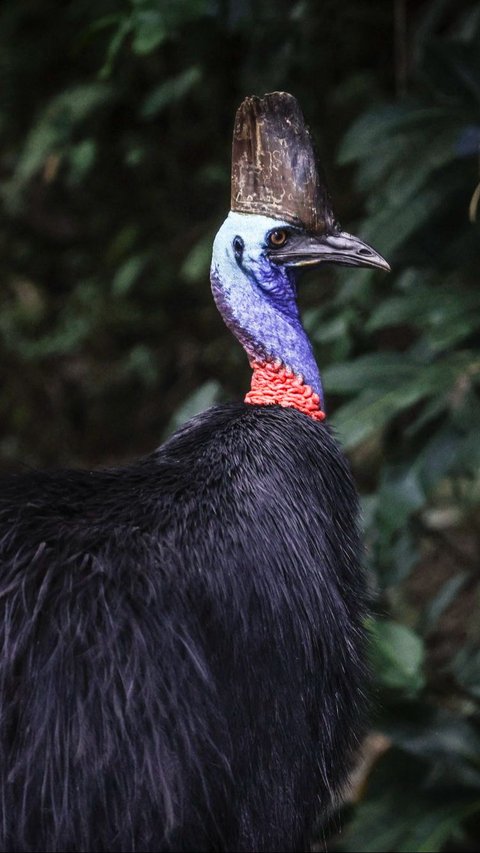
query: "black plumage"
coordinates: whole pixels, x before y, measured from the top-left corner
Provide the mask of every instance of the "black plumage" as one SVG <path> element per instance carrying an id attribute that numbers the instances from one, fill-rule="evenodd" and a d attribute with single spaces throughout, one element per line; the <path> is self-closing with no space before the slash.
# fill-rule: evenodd
<path id="1" fill-rule="evenodd" d="M 3 478 L 0 490 L 0 849 L 4 851 L 305 851 L 317 815 L 329 805 L 344 781 L 363 712 L 363 630 L 365 587 L 359 559 L 355 492 L 347 464 L 328 427 L 293 409 L 242 404 L 219 406 L 193 419 L 151 456 L 120 470 L 43 472 Z"/>

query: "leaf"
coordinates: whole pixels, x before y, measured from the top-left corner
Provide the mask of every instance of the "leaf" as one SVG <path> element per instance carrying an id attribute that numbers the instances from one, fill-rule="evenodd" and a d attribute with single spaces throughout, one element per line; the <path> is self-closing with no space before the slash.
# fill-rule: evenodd
<path id="1" fill-rule="evenodd" d="M 147 346 L 139 344 L 131 350 L 123 367 L 123 375 L 130 377 L 138 377 L 142 382 L 145 387 L 149 388 L 153 387 L 158 378 L 158 367 L 156 359 L 153 353 Z"/>
<path id="2" fill-rule="evenodd" d="M 388 850 L 400 853 L 439 853 L 450 838 L 460 830 L 463 821 L 473 813 L 478 812 L 479 803 L 453 803 L 449 802 L 435 803 L 432 799 L 418 797 L 416 803 L 412 793 L 403 797 L 399 793 L 396 799 L 387 795 L 360 808 L 351 828 L 350 833 L 359 846 L 342 849 L 356 851 L 361 850 L 365 853 L 374 853 Z M 366 836 L 365 842 L 359 839 Z"/>
<path id="3" fill-rule="evenodd" d="M 461 431 L 455 428 L 448 421 L 432 433 L 432 438 L 428 440 L 413 463 L 413 467 L 426 491 L 431 492 L 442 478 L 449 474 L 454 469 L 462 450 L 464 437 Z"/>
<path id="4" fill-rule="evenodd" d="M 73 129 L 82 124 L 89 115 L 107 101 L 111 94 L 109 86 L 99 83 L 91 83 L 67 89 L 51 101 L 49 107 L 41 116 L 30 132 L 17 162 L 13 178 L 16 186 L 21 188 L 30 180 L 32 176 L 42 168 L 48 155 L 63 149 L 71 137 Z"/>
<path id="5" fill-rule="evenodd" d="M 177 31 L 183 26 L 211 13 L 212 9 L 210 0 L 175 0 L 175 2 L 159 4 L 157 0 L 135 0 L 132 4 L 134 8 L 131 16 L 133 34 L 132 48 L 135 53 L 141 56 L 148 55 L 165 42 L 177 35 Z"/>
<path id="6" fill-rule="evenodd" d="M 469 578 L 468 572 L 459 572 L 443 584 L 439 591 L 427 604 L 422 617 L 422 629 L 424 634 L 435 630 L 439 620 L 443 614 L 456 598 L 458 594 L 462 589 Z"/>
<path id="7" fill-rule="evenodd" d="M 372 624 L 371 634 L 372 638 L 371 654 L 376 675 L 381 684 L 385 687 L 404 691 L 409 695 L 417 694 L 423 687 L 425 682 L 423 671 L 424 655 L 424 648 L 422 639 L 410 629 L 404 625 L 391 621 L 377 621 Z"/>
<path id="8" fill-rule="evenodd" d="M 435 76 L 435 84 L 443 95 L 455 98 L 456 102 L 468 107 L 473 103 L 476 107 L 480 102 L 480 62 L 477 44 L 462 44 L 451 41 L 447 42 L 436 39 L 430 41 L 425 51 L 425 63 L 429 65 Z"/>
<path id="9" fill-rule="evenodd" d="M 206 382 L 194 391 L 181 405 L 176 411 L 169 424 L 165 435 L 168 436 L 177 429 L 185 422 L 195 415 L 205 410 L 214 404 L 218 399 L 222 388 L 218 382 L 210 380 Z"/>
<path id="10" fill-rule="evenodd" d="M 426 403 L 418 414 L 414 416 L 411 421 L 405 429 L 404 436 L 409 439 L 425 427 L 429 423 L 445 413 L 448 407 L 448 401 L 446 397 L 439 396 Z"/>
<path id="11" fill-rule="evenodd" d="M 432 217 L 444 200 L 443 186 L 427 187 L 407 205 L 395 206 L 384 204 L 367 219 L 362 230 L 362 236 L 366 241 L 379 246 L 383 254 L 390 260 L 395 250 L 400 247 Z"/>
<path id="12" fill-rule="evenodd" d="M 355 399 L 339 408 L 331 418 L 331 422 L 340 436 L 342 443 L 347 449 L 352 448 L 364 441 L 375 432 L 382 429 L 400 412 L 416 403 L 424 397 L 426 388 L 413 380 L 409 383 L 389 390 L 370 388 L 359 393 Z"/>
<path id="13" fill-rule="evenodd" d="M 384 587 L 394 586 L 401 583 L 407 579 L 415 566 L 417 565 L 420 559 L 420 555 L 417 543 L 406 525 L 399 531 L 399 525 L 394 525 L 390 527 L 399 532 L 392 543 L 389 547 L 389 556 L 386 568 L 382 570 L 381 577 Z"/>
<path id="14" fill-rule="evenodd" d="M 402 853 L 438 853 L 453 836 L 461 832 L 463 823 L 468 817 L 478 814 L 480 809 L 480 799 L 476 790 L 460 787 L 452 791 L 448 786 L 448 778 L 442 777 L 443 785 L 434 786 L 428 784 L 428 763 L 394 746 L 383 754 L 375 764 L 368 779 L 366 796 L 357 806 L 353 820 L 347 830 L 346 837 L 339 847 L 344 851 L 374 853 L 387 850 Z"/>
<path id="15" fill-rule="evenodd" d="M 188 283 L 194 283 L 201 280 L 207 279 L 210 265 L 212 247 L 212 239 L 213 235 L 209 231 L 193 246 L 183 262 L 180 272 L 181 279 Z"/>
<path id="16" fill-rule="evenodd" d="M 120 266 L 115 275 L 112 284 L 112 294 L 116 296 L 124 296 L 130 291 L 144 269 L 146 262 L 146 257 L 139 255 L 135 255 L 130 257 Z"/>
<path id="17" fill-rule="evenodd" d="M 135 54 L 145 55 L 150 53 L 162 44 L 167 39 L 169 32 L 162 10 L 153 8 L 138 11 L 134 16 L 132 22 L 132 29 L 134 33 L 132 44 L 132 48 Z"/>
<path id="18" fill-rule="evenodd" d="M 80 184 L 84 177 L 93 168 L 97 154 L 97 146 L 95 140 L 90 138 L 83 140 L 77 144 L 72 146 L 68 153 L 68 158 L 70 166 L 70 181 L 75 184 Z"/>
<path id="19" fill-rule="evenodd" d="M 108 79 L 112 73 L 115 61 L 125 40 L 132 30 L 132 23 L 131 16 L 115 16 L 114 22 L 118 22 L 117 28 L 109 42 L 105 60 L 103 65 L 99 72 L 99 77 L 102 81 Z M 106 27 L 113 22 L 108 15 Z M 99 23 L 105 22 L 104 17 Z"/>
<path id="20" fill-rule="evenodd" d="M 340 849 L 354 853 L 360 850 L 364 853 L 382 853 L 386 850 L 402 853 L 439 853 L 447 841 L 460 830 L 463 820 L 478 810 L 478 803 L 456 803 L 448 802 L 436 803 L 432 798 L 417 796 L 412 792 L 406 793 L 397 790 L 397 797 L 391 792 L 360 805 L 348 833 L 354 846 L 348 844 Z"/>
<path id="21" fill-rule="evenodd" d="M 399 379 L 402 375 L 401 357 L 391 359 L 389 354 L 385 356 L 385 382 L 381 380 L 381 357 L 373 356 L 371 362 L 365 361 L 366 372 L 370 364 L 374 371 L 369 375 L 378 377 L 376 382 L 372 380 L 372 387 L 362 388 L 355 398 L 338 409 L 331 420 L 346 447 L 351 448 L 363 441 L 376 431 L 385 427 L 397 414 L 422 400 L 428 399 L 440 393 L 443 397 L 463 373 L 471 373 L 475 360 L 475 354 L 466 351 L 451 354 L 431 364 L 422 365 L 421 363 L 412 361 L 405 355 L 405 380 L 393 386 L 393 377 L 396 373 Z M 348 368 L 344 366 L 340 372 L 332 371 L 328 376 L 331 390 L 336 379 L 338 386 L 348 387 Z M 359 359 L 358 371 L 356 362 L 351 362 L 351 369 L 355 371 L 360 380 L 364 360 Z M 392 372 L 389 377 L 389 366 Z M 406 376 L 411 371 L 411 377 Z M 387 376 L 390 380 L 387 385 Z"/>
<path id="22" fill-rule="evenodd" d="M 480 293 L 459 288 L 458 282 L 453 280 L 448 285 L 434 286 L 426 285 L 417 274 L 413 273 L 403 294 L 384 300 L 376 309 L 368 320 L 366 328 L 370 331 L 407 323 L 422 330 L 424 337 L 432 353 L 452 347 L 480 327 Z"/>
<path id="23" fill-rule="evenodd" d="M 140 114 L 143 119 L 150 119 L 156 116 L 172 102 L 177 102 L 191 91 L 202 79 L 202 72 L 199 66 L 192 66 L 182 72 L 178 75 L 164 82 L 158 86 L 146 97 L 140 110 Z"/>
<path id="24" fill-rule="evenodd" d="M 418 364 L 414 363 L 405 354 L 385 352 L 383 353 L 371 353 L 346 363 L 331 365 L 322 372 L 322 377 L 325 390 L 331 393 L 342 394 L 350 394 L 379 385 L 391 388 L 395 384 L 407 381 L 416 375 L 418 371 Z"/>
<path id="25" fill-rule="evenodd" d="M 467 646 L 459 651 L 452 665 L 452 670 L 459 684 L 469 693 L 475 698 L 480 699 L 480 650 L 477 646 Z"/>
<path id="26" fill-rule="evenodd" d="M 383 532 L 389 536 L 396 531 L 404 527 L 410 516 L 419 510 L 425 504 L 426 496 L 417 472 L 414 468 L 409 466 L 398 471 L 394 469 L 386 469 L 385 474 L 378 491 L 378 503 L 377 520 L 380 524 Z"/>
<path id="27" fill-rule="evenodd" d="M 473 721 L 464 718 L 457 713 L 416 701 L 397 705 L 395 709 L 391 708 L 390 713 L 386 719 L 382 719 L 381 730 L 394 744 L 412 755 L 433 761 L 447 762 L 451 767 L 456 761 L 477 764 L 480 753 L 480 736 Z"/>
<path id="28" fill-rule="evenodd" d="M 401 119 L 410 115 L 410 110 L 405 105 L 384 105 L 361 115 L 352 125 L 344 136 L 337 155 L 337 162 L 341 165 L 346 165 L 364 157 L 371 157 L 372 147 L 377 139 L 382 139 L 392 129 L 398 128 L 398 124 Z"/>

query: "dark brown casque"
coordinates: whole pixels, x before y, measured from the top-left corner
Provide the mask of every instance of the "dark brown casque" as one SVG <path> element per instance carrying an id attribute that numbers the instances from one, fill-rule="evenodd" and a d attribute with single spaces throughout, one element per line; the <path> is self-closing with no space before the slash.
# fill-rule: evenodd
<path id="1" fill-rule="evenodd" d="M 237 111 L 234 128 L 232 159 L 231 209 L 236 212 L 265 215 L 288 222 L 315 234 L 322 234 L 334 230 L 335 222 L 325 182 L 319 169 L 311 136 L 296 98 L 287 92 L 273 92 L 261 98 L 254 96 L 245 98 Z"/>

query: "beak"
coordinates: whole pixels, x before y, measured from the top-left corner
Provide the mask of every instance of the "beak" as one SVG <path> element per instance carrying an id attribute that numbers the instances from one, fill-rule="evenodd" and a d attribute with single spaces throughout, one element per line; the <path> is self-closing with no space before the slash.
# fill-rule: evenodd
<path id="1" fill-rule="evenodd" d="M 268 253 L 269 259 L 275 263 L 291 267 L 303 267 L 317 265 L 321 263 L 330 263 L 353 267 L 369 267 L 390 271 L 390 267 L 386 260 L 370 246 L 358 238 L 346 232 L 338 231 L 332 233 L 318 236 L 291 233 L 284 247 L 277 249 L 270 249 Z"/>

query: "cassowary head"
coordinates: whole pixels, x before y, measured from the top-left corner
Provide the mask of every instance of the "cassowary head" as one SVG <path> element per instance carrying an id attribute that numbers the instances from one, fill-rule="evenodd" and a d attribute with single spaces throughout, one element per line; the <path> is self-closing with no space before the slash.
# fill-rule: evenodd
<path id="1" fill-rule="evenodd" d="M 231 210 L 214 241 L 211 273 L 212 287 L 216 303 L 227 324 L 242 343 L 251 362 L 277 360 L 298 374 L 321 396 L 321 384 L 309 342 L 301 324 L 296 299 L 296 278 L 301 269 L 326 263 L 377 268 L 388 271 L 390 267 L 384 258 L 365 242 L 341 230 L 333 215 L 325 183 L 318 168 L 312 141 L 296 99 L 287 93 L 277 92 L 260 99 L 255 97 L 246 98 L 237 112 L 233 142 Z"/>

